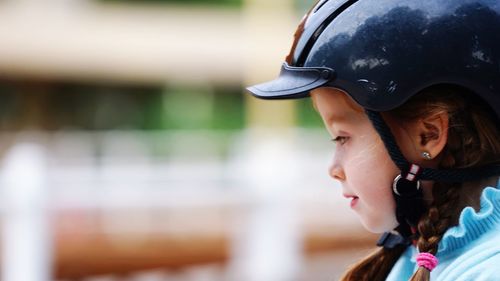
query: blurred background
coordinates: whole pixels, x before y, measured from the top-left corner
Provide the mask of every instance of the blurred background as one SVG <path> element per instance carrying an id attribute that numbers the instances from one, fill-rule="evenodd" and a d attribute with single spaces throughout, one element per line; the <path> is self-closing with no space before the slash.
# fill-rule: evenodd
<path id="1" fill-rule="evenodd" d="M 245 86 L 271 79 L 277 75 L 291 43 L 296 25 L 315 0 L 2 0 L 0 4 L 0 176 L 1 281 L 87 280 L 130 280 L 141 281 L 172 280 L 221 281 L 246 280 L 250 281 L 335 280 L 354 261 L 367 254 L 374 245 L 375 238 L 363 230 L 337 185 L 327 176 L 327 166 L 334 148 L 309 100 L 287 101 L 260 101 L 244 93 Z"/>

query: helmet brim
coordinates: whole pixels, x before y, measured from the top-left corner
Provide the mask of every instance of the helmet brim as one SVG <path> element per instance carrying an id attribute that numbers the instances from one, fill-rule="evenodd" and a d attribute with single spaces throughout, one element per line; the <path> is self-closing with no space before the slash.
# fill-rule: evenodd
<path id="1" fill-rule="evenodd" d="M 248 87 L 247 90 L 256 97 L 263 99 L 294 99 L 308 97 L 311 90 L 321 87 L 325 85 L 334 79 L 335 73 L 334 69 L 323 67 L 294 67 L 290 66 L 285 62 L 282 66 L 280 74 L 278 78 L 267 82 Z"/>

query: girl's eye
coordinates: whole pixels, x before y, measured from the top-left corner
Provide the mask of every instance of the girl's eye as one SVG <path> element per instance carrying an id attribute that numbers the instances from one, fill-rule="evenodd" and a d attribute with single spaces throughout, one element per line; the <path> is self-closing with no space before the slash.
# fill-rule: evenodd
<path id="1" fill-rule="evenodd" d="M 339 136 L 331 140 L 333 141 L 333 142 L 337 144 L 337 143 L 341 145 L 345 144 L 348 139 L 348 137 L 343 136 Z"/>

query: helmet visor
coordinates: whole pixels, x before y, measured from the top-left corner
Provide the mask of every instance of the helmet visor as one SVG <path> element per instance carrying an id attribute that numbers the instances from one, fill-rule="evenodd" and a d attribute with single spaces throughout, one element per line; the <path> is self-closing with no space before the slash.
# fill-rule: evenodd
<path id="1" fill-rule="evenodd" d="M 282 66 L 280 74 L 278 78 L 274 80 L 246 88 L 250 92 L 256 97 L 264 99 L 288 99 L 301 98 L 309 96 L 309 91 L 325 85 L 335 79 L 335 72 L 333 69 L 325 67 L 294 67 L 290 66 L 285 62 Z"/>

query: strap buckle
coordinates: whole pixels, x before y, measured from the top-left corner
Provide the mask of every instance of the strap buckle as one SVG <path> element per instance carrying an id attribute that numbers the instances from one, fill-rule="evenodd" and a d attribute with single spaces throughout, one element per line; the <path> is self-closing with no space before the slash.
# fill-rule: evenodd
<path id="1" fill-rule="evenodd" d="M 394 180 L 392 185 L 394 193 L 399 196 L 412 196 L 416 194 L 420 189 L 420 181 L 416 180 L 421 169 L 417 164 L 411 164 L 409 171 L 403 178 L 402 174 L 398 175 Z"/>

